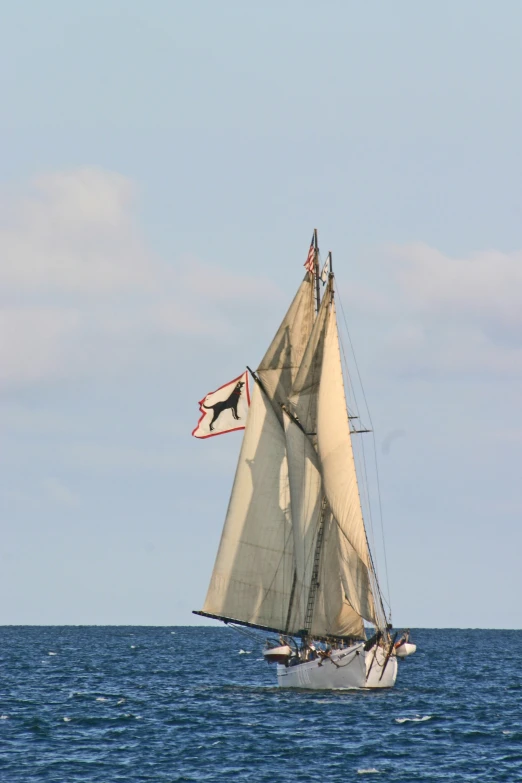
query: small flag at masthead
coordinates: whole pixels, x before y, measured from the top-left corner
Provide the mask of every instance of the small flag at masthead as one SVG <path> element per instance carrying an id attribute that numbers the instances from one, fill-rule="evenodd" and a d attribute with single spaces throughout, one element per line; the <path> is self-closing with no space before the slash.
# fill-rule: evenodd
<path id="1" fill-rule="evenodd" d="M 310 245 L 310 246 L 307 258 L 304 265 L 308 272 L 313 273 L 315 264 L 315 231 Z"/>

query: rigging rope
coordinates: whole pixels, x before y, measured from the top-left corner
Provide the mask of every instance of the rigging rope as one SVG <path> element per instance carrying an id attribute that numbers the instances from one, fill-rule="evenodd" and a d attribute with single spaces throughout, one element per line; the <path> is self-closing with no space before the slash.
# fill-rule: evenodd
<path id="1" fill-rule="evenodd" d="M 356 358 L 345 314 L 338 287 L 336 287 L 337 297 L 340 305 L 344 323 L 350 346 L 356 370 L 372 432 L 373 447 L 377 486 L 381 532 L 384 558 L 386 583 L 388 598 L 386 602 L 390 611 L 390 620 L 391 618 L 391 597 L 385 540 L 381 497 L 376 445 L 375 432 L 368 404 Z M 353 393 L 355 398 L 355 390 Z"/>
<path id="2" fill-rule="evenodd" d="M 242 626 L 240 626 L 230 623 L 226 623 L 227 626 L 249 638 L 253 639 L 257 643 L 261 643 L 262 639 L 261 634 L 253 631 Z"/>
<path id="3" fill-rule="evenodd" d="M 364 438 L 360 442 L 362 454 L 362 466 L 361 463 L 361 456 L 357 450 L 352 448 L 354 459 L 357 463 L 358 473 L 363 480 L 362 482 L 365 494 L 364 500 L 368 511 L 367 515 L 369 523 L 372 548 L 377 558 L 377 549 L 375 543 L 375 539 L 372 510 L 369 489 L 369 485 L 364 446 Z M 344 367 L 348 381 L 347 388 L 349 394 L 353 395 L 353 399 L 356 413 L 362 427 L 363 427 L 356 395 L 355 388 L 351 382 L 349 367 L 344 347 L 343 341 L 339 339 L 341 349 L 344 362 Z M 341 298 L 337 290 L 340 305 L 344 315 Z"/>

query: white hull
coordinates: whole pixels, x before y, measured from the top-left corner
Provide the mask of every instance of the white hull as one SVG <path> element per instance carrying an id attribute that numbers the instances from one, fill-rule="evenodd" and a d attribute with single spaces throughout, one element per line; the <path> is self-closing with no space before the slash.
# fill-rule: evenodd
<path id="1" fill-rule="evenodd" d="M 366 653 L 363 644 L 340 650 L 333 650 L 330 657 L 322 660 L 318 659 L 292 666 L 277 665 L 278 686 L 287 688 L 328 689 L 383 688 L 393 687 L 397 674 L 398 663 L 395 656 L 391 655 L 386 663 L 387 651 L 380 647 L 375 647 Z"/>

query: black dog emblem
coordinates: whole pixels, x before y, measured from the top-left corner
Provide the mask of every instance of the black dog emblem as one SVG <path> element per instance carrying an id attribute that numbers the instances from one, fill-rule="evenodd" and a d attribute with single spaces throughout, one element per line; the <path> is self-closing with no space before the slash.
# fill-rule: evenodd
<path id="1" fill-rule="evenodd" d="M 235 420 L 239 420 L 237 409 L 240 396 L 244 385 L 244 381 L 239 381 L 227 399 L 208 406 L 203 403 L 204 408 L 213 410 L 213 416 L 209 426 L 210 431 L 213 431 L 213 425 L 223 411 L 230 409 Z"/>

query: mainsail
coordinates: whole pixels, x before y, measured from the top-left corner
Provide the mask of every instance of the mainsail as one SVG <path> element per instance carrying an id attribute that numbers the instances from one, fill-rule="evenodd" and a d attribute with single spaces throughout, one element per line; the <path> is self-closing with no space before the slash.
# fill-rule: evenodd
<path id="1" fill-rule="evenodd" d="M 314 319 L 313 277 L 308 271 L 290 308 L 257 370 L 255 387 L 224 529 L 203 613 L 229 621 L 273 629 L 284 633 L 318 638 L 337 637 L 364 638 L 364 619 L 382 628 L 384 619 L 374 596 L 378 588 L 369 551 L 360 502 L 345 395 L 333 289 L 332 274 L 318 312 Z"/>
<path id="2" fill-rule="evenodd" d="M 313 576 L 314 553 L 322 509 L 322 483 L 319 463 L 314 447 L 297 422 L 285 413 L 285 431 L 291 503 L 295 576 L 295 585 L 291 619 L 294 630 L 305 629 L 308 597 Z"/>
<path id="3" fill-rule="evenodd" d="M 270 402 L 257 383 L 253 392 L 250 410 L 223 532 L 203 612 L 219 617 L 279 630 L 285 626 L 293 579 L 293 545 L 289 506 L 288 473 L 284 433 Z"/>

